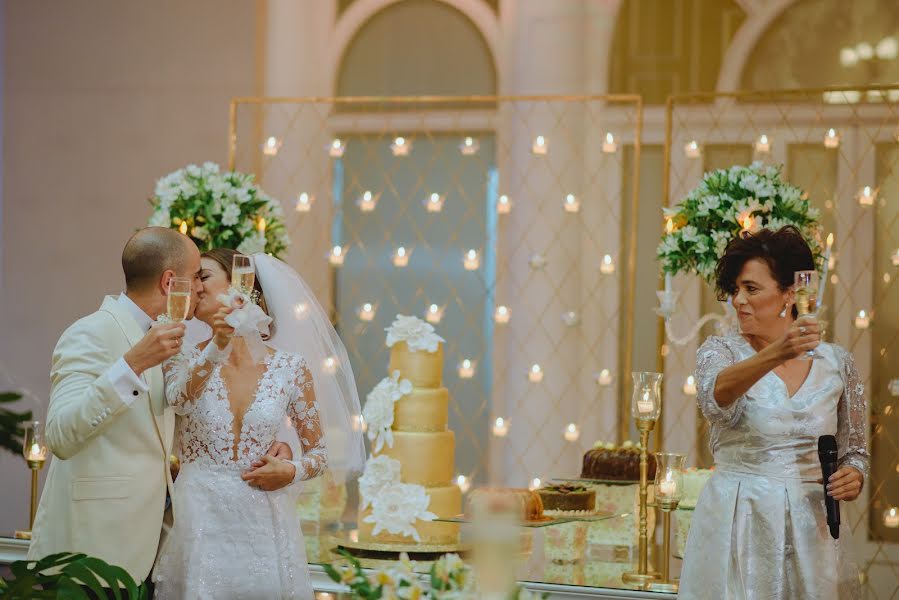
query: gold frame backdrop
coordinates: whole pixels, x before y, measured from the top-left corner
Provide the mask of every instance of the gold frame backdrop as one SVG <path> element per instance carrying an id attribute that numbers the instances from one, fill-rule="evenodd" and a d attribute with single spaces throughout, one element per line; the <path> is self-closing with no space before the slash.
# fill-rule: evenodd
<path id="1" fill-rule="evenodd" d="M 522 486 L 554 477 L 578 476 L 583 452 L 596 441 L 629 438 L 629 383 L 634 341 L 632 292 L 636 274 L 636 224 L 639 172 L 642 102 L 637 95 L 599 96 L 279 98 L 235 98 L 230 110 L 229 167 L 254 172 L 266 193 L 283 201 L 293 244 L 287 260 L 302 272 L 325 306 L 331 306 L 335 323 L 347 345 L 362 397 L 387 373 L 384 329 L 398 312 L 441 319 L 434 326 L 447 340 L 444 382 L 451 392 L 450 426 L 456 433 L 456 463 L 461 486 L 472 482 Z M 625 199 L 625 178 L 632 183 Z M 407 262 L 396 255 L 402 246 Z"/>
<path id="2" fill-rule="evenodd" d="M 803 188 L 821 212 L 824 235 L 834 233 L 835 241 L 825 301 L 828 340 L 841 344 L 853 353 L 866 387 L 870 414 L 869 448 L 873 459 L 862 498 L 844 507 L 868 595 L 891 598 L 899 588 L 899 551 L 899 517 L 894 522 L 888 509 L 899 506 L 899 425 L 894 407 L 899 390 L 899 190 L 899 90 L 894 86 L 865 87 L 674 95 L 666 103 L 664 199 L 666 207 L 678 203 L 698 182 L 705 171 L 758 160 L 783 165 L 785 179 Z M 707 432 L 694 400 L 681 386 L 695 368 L 695 351 L 711 327 L 687 345 L 678 346 L 665 339 L 661 349 L 667 381 L 661 428 L 666 450 L 689 453 L 692 462 L 708 467 Z M 674 286 L 681 294 L 677 315 L 672 324 L 675 333 L 686 332 L 702 313 L 722 312 L 711 291 L 698 277 L 677 277 Z"/>

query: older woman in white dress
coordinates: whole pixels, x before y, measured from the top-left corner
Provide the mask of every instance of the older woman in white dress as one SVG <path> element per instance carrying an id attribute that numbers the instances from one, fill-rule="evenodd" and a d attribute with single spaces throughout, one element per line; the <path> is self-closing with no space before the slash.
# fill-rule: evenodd
<path id="1" fill-rule="evenodd" d="M 844 524 L 839 539 L 832 539 L 827 526 L 817 442 L 820 435 L 836 435 L 839 449 L 839 468 L 827 483 L 828 494 L 841 502 L 856 500 L 862 489 L 868 465 L 866 442 L 867 415 L 863 388 L 850 353 L 839 346 L 821 342 L 819 322 L 809 317 L 797 318 L 792 287 L 795 271 L 815 269 L 812 253 L 796 228 L 788 227 L 776 232 L 766 230 L 731 241 L 718 266 L 716 286 L 721 298 L 731 297 L 739 318 L 741 333 L 733 336 L 708 338 L 697 353 L 698 404 L 711 426 L 711 443 L 716 469 L 698 500 L 687 542 L 679 598 L 740 599 L 857 598 L 860 594 L 857 570 L 846 547 L 851 533 Z M 815 348 L 821 357 L 809 360 L 803 354 Z"/>

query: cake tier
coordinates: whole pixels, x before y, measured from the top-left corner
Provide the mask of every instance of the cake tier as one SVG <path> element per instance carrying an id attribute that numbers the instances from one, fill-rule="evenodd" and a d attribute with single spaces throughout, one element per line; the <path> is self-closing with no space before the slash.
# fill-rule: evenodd
<path id="1" fill-rule="evenodd" d="M 389 373 L 399 370 L 402 378 L 407 379 L 416 387 L 425 388 L 439 388 L 442 384 L 443 354 L 443 344 L 439 345 L 437 351 L 432 353 L 423 350 L 414 352 L 410 351 L 406 342 L 399 342 L 391 347 L 389 366 Z"/>
<path id="2" fill-rule="evenodd" d="M 447 430 L 448 416 L 449 392 L 445 387 L 435 388 L 414 388 L 412 392 L 395 403 L 394 408 L 394 422 L 392 427 L 395 431 L 412 432 L 442 432 Z"/>
<path id="3" fill-rule="evenodd" d="M 455 436 L 453 431 L 448 431 L 426 433 L 398 431 L 393 432 L 393 447 L 384 446 L 377 454 L 388 456 L 401 462 L 401 480 L 405 483 L 419 484 L 428 487 L 448 486 L 453 480 Z"/>
<path id="4" fill-rule="evenodd" d="M 640 452 L 636 447 L 626 448 L 612 448 L 598 447 L 588 450 L 584 456 L 581 478 L 590 479 L 625 481 L 640 481 Z M 656 467 L 655 455 L 648 453 L 648 481 L 652 481 L 655 477 Z"/>
<path id="5" fill-rule="evenodd" d="M 595 492 L 582 486 L 560 485 L 556 486 L 550 486 L 537 490 L 543 504 L 544 510 L 563 511 L 593 511 L 595 506 Z"/>
<path id="6" fill-rule="evenodd" d="M 365 522 L 365 518 L 372 513 L 370 507 L 361 513 L 358 524 L 360 541 L 375 541 L 381 543 L 436 544 L 450 544 L 457 543 L 459 539 L 459 525 L 455 523 L 417 520 L 415 527 L 422 541 L 417 542 L 411 537 L 400 534 L 391 534 L 382 530 L 377 536 L 373 535 L 374 524 Z M 461 511 L 461 489 L 455 485 L 431 488 L 426 490 L 431 499 L 427 510 L 442 518 L 456 517 Z"/>
<path id="7" fill-rule="evenodd" d="M 479 513 L 509 510 L 509 503 L 516 505 L 524 522 L 540 521 L 543 517 L 543 505 L 540 496 L 532 490 L 521 488 L 479 488 L 469 494 L 467 514 L 476 518 Z"/>

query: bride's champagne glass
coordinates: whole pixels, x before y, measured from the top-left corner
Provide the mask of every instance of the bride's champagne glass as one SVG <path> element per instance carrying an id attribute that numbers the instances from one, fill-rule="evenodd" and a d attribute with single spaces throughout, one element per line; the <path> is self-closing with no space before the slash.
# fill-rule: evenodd
<path id="1" fill-rule="evenodd" d="M 233 258 L 232 268 L 231 287 L 239 291 L 248 295 L 252 293 L 255 281 L 255 267 L 253 257 L 237 254 Z"/>
<path id="2" fill-rule="evenodd" d="M 819 277 L 817 271 L 811 270 L 795 272 L 794 289 L 796 300 L 796 307 L 799 316 L 816 316 L 818 308 L 817 303 L 819 284 Z M 810 350 L 805 353 L 804 358 L 811 359 L 820 358 L 820 354 L 815 350 Z"/>
<path id="3" fill-rule="evenodd" d="M 170 319 L 175 322 L 180 322 L 186 319 L 189 312 L 191 297 L 191 279 L 173 277 L 169 280 L 167 302 L 167 314 Z"/>

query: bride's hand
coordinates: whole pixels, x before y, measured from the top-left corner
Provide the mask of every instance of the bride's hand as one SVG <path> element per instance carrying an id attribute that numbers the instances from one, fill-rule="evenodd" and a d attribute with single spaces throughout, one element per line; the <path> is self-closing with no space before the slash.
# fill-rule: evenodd
<path id="1" fill-rule="evenodd" d="M 225 318 L 232 312 L 233 308 L 226 306 L 222 306 L 214 317 L 212 328 L 213 328 L 213 341 L 220 350 L 224 350 L 230 341 L 235 329 L 226 323 Z"/>

